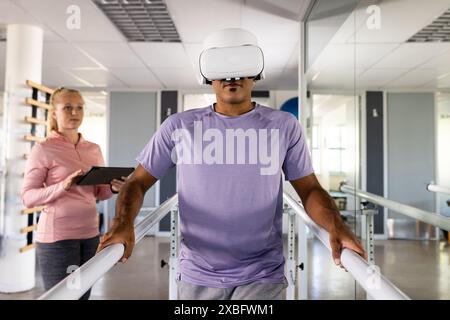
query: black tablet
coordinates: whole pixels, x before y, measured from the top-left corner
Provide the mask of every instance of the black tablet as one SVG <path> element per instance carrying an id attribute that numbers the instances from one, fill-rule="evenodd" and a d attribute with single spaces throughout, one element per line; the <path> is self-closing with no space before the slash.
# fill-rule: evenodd
<path id="1" fill-rule="evenodd" d="M 120 167 L 99 167 L 93 166 L 87 173 L 80 177 L 76 181 L 77 185 L 89 185 L 108 184 L 114 179 L 121 180 L 122 176 L 126 177 L 130 175 L 134 170 L 134 168 Z"/>

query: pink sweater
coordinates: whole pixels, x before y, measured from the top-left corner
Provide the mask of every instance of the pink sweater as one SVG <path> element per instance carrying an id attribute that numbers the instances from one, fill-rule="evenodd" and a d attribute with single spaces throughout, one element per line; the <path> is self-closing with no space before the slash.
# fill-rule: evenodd
<path id="1" fill-rule="evenodd" d="M 46 140 L 33 146 L 26 165 L 25 174 L 21 195 L 24 205 L 29 208 L 39 206 L 45 207 L 40 217 L 35 238 L 37 242 L 48 243 L 69 239 L 85 239 L 93 237 L 99 234 L 97 218 L 96 199 L 103 200 L 110 198 L 112 194 L 109 185 L 95 186 L 79 186 L 74 184 L 68 192 L 63 189 L 63 180 L 72 173 L 80 169 L 87 171 L 93 166 L 104 166 L 104 161 L 100 147 L 94 143 L 84 140 L 82 136 L 76 146 L 56 131 L 52 131 Z"/>

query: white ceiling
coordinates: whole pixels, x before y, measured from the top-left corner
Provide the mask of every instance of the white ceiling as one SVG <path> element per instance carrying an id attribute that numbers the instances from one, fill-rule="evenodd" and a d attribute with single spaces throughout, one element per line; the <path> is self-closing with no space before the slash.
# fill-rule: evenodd
<path id="1" fill-rule="evenodd" d="M 80 88 L 103 88 L 107 90 L 144 89 L 196 89 L 201 87 L 198 83 L 198 58 L 204 37 L 215 30 L 228 27 L 243 27 L 255 33 L 265 54 L 266 60 L 266 79 L 257 84 L 260 89 L 296 89 L 298 85 L 297 77 L 298 55 L 299 20 L 306 10 L 309 0 L 165 0 L 181 38 L 182 43 L 128 43 L 124 37 L 91 0 L 0 0 L 0 27 L 13 23 L 23 23 L 39 25 L 45 30 L 43 73 L 43 83 L 53 87 L 62 85 Z M 79 5 L 81 12 L 81 30 L 69 30 L 66 25 L 68 5 Z M 4 75 L 5 53 L 5 42 L 0 44 L 0 72 Z M 0 77 L 0 86 L 3 86 L 4 77 Z"/>
<path id="2" fill-rule="evenodd" d="M 364 0 L 341 27 L 327 46 L 321 53 L 309 71 L 308 76 L 311 89 L 353 90 L 358 89 L 424 89 L 428 90 L 450 88 L 450 43 L 405 43 L 408 39 L 418 31 L 429 24 L 450 7 L 450 0 L 435 0 L 431 1 L 417 0 L 384 0 L 379 2 L 381 17 L 381 28 L 377 30 L 371 30 L 365 25 L 369 15 L 366 10 L 369 4 L 374 2 L 369 0 Z"/>
<path id="3" fill-rule="evenodd" d="M 0 27 L 12 23 L 27 23 L 41 26 L 45 32 L 43 71 L 43 83 L 52 87 L 63 85 L 86 89 L 124 90 L 147 89 L 199 89 L 198 58 L 204 37 L 212 31 L 227 27 L 243 27 L 256 34 L 265 53 L 266 61 L 266 78 L 258 83 L 257 89 L 297 90 L 299 19 L 306 10 L 309 0 L 165 0 L 181 38 L 182 43 L 128 43 L 122 35 L 97 7 L 89 0 L 0 0 Z M 427 25 L 450 7 L 450 0 L 386 0 L 378 1 L 381 11 L 381 30 L 369 30 L 366 26 L 367 14 L 366 9 L 371 0 L 363 0 L 351 16 L 347 19 L 315 62 L 308 74 L 311 89 L 351 90 L 360 88 L 375 89 L 393 88 L 404 89 L 433 89 L 450 87 L 450 43 L 404 43 L 408 38 Z M 70 30 L 66 27 L 67 7 L 75 3 L 81 10 L 81 30 Z M 0 41 L 0 74 L 5 74 L 5 43 Z M 0 89 L 5 84 L 3 75 L 0 79 Z"/>

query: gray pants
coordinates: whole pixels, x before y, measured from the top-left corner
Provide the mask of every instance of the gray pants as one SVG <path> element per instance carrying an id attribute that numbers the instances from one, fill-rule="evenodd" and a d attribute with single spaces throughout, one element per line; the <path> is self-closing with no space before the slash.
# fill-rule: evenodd
<path id="1" fill-rule="evenodd" d="M 181 300 L 281 300 L 283 291 L 288 286 L 286 278 L 284 283 L 270 283 L 254 282 L 245 285 L 228 288 L 214 288 L 192 284 L 181 280 L 177 280 L 178 290 L 178 299 Z"/>
<path id="2" fill-rule="evenodd" d="M 99 236 L 90 239 L 70 240 L 63 240 L 52 243 L 36 243 L 36 248 L 37 258 L 43 279 L 45 291 L 50 289 L 66 277 L 78 267 L 85 263 L 94 256 L 99 243 Z M 90 289 L 79 299 L 82 300 L 88 300 L 90 295 Z"/>

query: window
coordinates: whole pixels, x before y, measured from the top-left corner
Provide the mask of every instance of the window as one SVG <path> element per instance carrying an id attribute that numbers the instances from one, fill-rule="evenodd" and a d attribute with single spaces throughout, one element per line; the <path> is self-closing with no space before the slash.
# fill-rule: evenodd
<path id="1" fill-rule="evenodd" d="M 183 97 L 183 111 L 189 110 L 192 109 L 205 107 L 210 105 L 216 102 L 216 98 L 215 94 L 185 94 Z"/>
<path id="2" fill-rule="evenodd" d="M 312 161 L 314 170 L 316 174 L 320 174 L 321 170 L 320 159 L 320 149 L 319 138 L 320 140 L 319 133 L 319 129 L 317 125 L 313 125 L 312 130 Z"/>
<path id="3" fill-rule="evenodd" d="M 344 173 L 343 167 L 343 161 L 345 149 L 344 141 L 344 137 L 346 128 L 345 126 L 339 126 L 335 127 L 330 127 L 327 131 L 327 160 L 329 167 L 330 174 L 334 174 L 339 175 Z"/>

